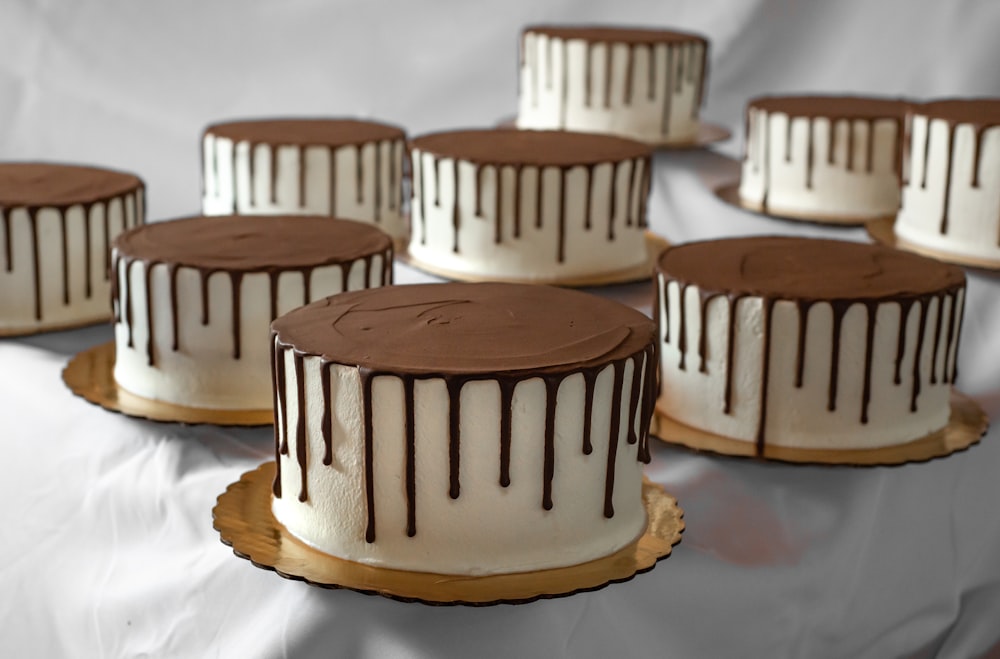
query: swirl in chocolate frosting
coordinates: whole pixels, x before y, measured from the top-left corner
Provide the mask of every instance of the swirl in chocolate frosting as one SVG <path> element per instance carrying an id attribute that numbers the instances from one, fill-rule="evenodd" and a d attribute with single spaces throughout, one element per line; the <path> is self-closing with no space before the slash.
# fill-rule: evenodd
<path id="1" fill-rule="evenodd" d="M 403 381 L 407 451 L 405 481 L 408 505 L 408 534 L 416 534 L 414 464 L 416 448 L 414 417 L 414 380 L 437 378 L 445 381 L 449 399 L 450 497 L 460 496 L 460 393 L 466 382 L 489 380 L 498 382 L 500 395 L 500 485 L 509 487 L 512 396 L 517 383 L 540 377 L 546 388 L 542 507 L 552 508 L 551 483 L 554 472 L 555 405 L 559 386 L 566 377 L 580 372 L 585 380 L 585 422 L 582 452 L 590 454 L 590 418 L 597 374 L 610 365 L 613 369 L 612 415 L 605 488 L 605 516 L 613 517 L 612 496 L 626 362 L 634 363 L 629 397 L 627 443 L 638 444 L 638 459 L 648 461 L 648 427 L 655 393 L 656 345 L 654 324 L 639 312 L 620 304 L 579 292 L 540 286 L 493 283 L 481 284 L 454 283 L 390 287 L 344 293 L 292 311 L 272 322 L 275 388 L 279 399 L 275 407 L 277 436 L 287 430 L 284 350 L 293 351 L 298 399 L 304 405 L 300 360 L 304 354 L 322 359 L 324 463 L 331 454 L 329 370 L 331 363 L 357 367 L 361 375 L 365 476 L 369 543 L 375 539 L 372 397 L 373 379 L 390 375 Z M 300 500 L 307 498 L 305 452 L 297 454 L 303 482 Z M 304 447 L 304 427 L 299 423 L 295 430 L 297 447 Z M 287 437 L 276 444 L 277 459 L 288 452 Z M 275 480 L 275 496 L 281 496 L 280 469 Z"/>

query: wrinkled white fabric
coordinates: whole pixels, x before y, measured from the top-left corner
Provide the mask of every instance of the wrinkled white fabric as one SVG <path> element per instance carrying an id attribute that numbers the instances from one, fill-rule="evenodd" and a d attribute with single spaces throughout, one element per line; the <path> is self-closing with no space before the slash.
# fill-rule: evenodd
<path id="1" fill-rule="evenodd" d="M 112 337 L 108 327 L 0 341 L 0 655 L 15 657 L 382 657 L 971 657 L 1000 652 L 1000 429 L 968 451 L 924 464 L 864 469 L 787 466 L 700 455 L 654 442 L 648 474 L 678 496 L 687 514 L 684 540 L 658 568 L 627 583 L 566 599 L 480 609 L 426 607 L 289 582 L 234 556 L 212 528 L 210 509 L 225 486 L 272 455 L 270 429 L 241 430 L 151 423 L 112 414 L 71 396 L 58 377 L 69 355 Z M 528 22 L 565 21 L 673 25 L 703 32 L 713 40 L 706 116 L 738 133 L 718 152 L 738 156 L 744 100 L 761 92 L 844 91 L 923 95 L 1000 95 L 995 34 L 1000 18 L 996 1 L 864 0 L 622 1 L 512 0 L 501 7 L 442 0 L 432 3 L 232 0 L 141 3 L 7 0 L 0 4 L 0 157 L 88 162 L 137 171 L 148 183 L 150 217 L 156 219 L 196 212 L 199 204 L 199 134 L 208 122 L 238 116 L 323 113 L 368 115 L 405 125 L 413 132 L 488 124 L 516 109 L 516 45 L 519 26 Z M 727 235 L 773 233 L 865 239 L 864 233 L 768 220 L 725 206 L 705 187 L 738 176 L 737 163 L 711 151 L 658 154 L 650 209 L 653 228 L 674 242 Z M 1000 414 L 1000 276 L 970 272 L 958 383 L 994 415 Z M 600 291 L 649 311 L 649 287 L 637 283 Z M 397 281 L 408 283 L 429 278 L 397 265 Z"/>

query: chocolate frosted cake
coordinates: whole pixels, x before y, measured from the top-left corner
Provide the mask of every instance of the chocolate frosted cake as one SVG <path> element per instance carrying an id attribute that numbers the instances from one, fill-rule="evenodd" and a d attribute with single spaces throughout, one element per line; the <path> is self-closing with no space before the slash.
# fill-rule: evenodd
<path id="1" fill-rule="evenodd" d="M 391 283 L 392 239 L 371 225 L 322 217 L 260 217 L 222 216 L 189 218 L 152 224 L 128 232 L 115 239 L 113 255 L 116 355 L 114 378 L 123 389 L 147 398 L 192 407 L 219 409 L 269 409 L 273 400 L 269 376 L 268 327 L 272 319 L 296 307 L 328 295 Z"/>
<path id="2" fill-rule="evenodd" d="M 0 335 L 83 325 L 107 320 L 110 314 L 109 276 L 110 242 L 123 229 L 142 224 L 145 216 L 144 184 L 132 174 L 91 167 L 41 163 L 0 163 L 0 242 L 3 264 L 0 270 Z"/>
<path id="3" fill-rule="evenodd" d="M 642 534 L 646 520 L 641 499 L 641 464 L 648 460 L 647 433 L 655 392 L 656 343 L 654 323 L 630 307 L 575 291 L 528 285 L 454 283 L 392 287 L 341 294 L 293 311 L 272 323 L 276 417 L 277 474 L 272 507 L 276 518 L 296 537 L 324 552 L 353 561 L 399 569 L 452 574 L 488 574 L 536 570 L 580 563 L 613 553 Z"/>
<path id="4" fill-rule="evenodd" d="M 699 35 L 677 31 L 590 26 L 534 26 L 523 29 L 520 47 L 520 100 L 517 127 L 536 129 L 565 129 L 589 132 L 612 133 L 655 144 L 686 143 L 696 139 L 699 124 L 698 117 L 706 85 L 708 41 Z"/>
<path id="5" fill-rule="evenodd" d="M 650 184 L 651 150 L 640 143 L 611 136 L 555 131 L 468 130 L 430 134 L 415 138 L 411 144 L 414 175 L 410 256 L 447 271 L 486 278 L 532 281 L 552 281 L 621 271 L 645 263 L 646 203 Z"/>
<path id="6" fill-rule="evenodd" d="M 803 216 L 833 222 L 892 216 L 899 207 L 902 145 L 904 140 L 904 121 L 907 104 L 902 100 L 857 97 L 814 96 L 776 96 L 753 99 L 746 110 L 746 145 L 739 191 L 740 202 L 767 212 Z"/>
<path id="7" fill-rule="evenodd" d="M 407 237 L 407 228 L 401 207 L 403 162 L 406 136 L 401 128 L 376 122 L 348 119 L 318 119 L 266 119 L 228 122 L 208 126 L 203 135 L 203 211 L 206 215 L 231 214 L 299 214 L 326 215 L 373 223 L 397 240 Z"/>
<path id="8" fill-rule="evenodd" d="M 954 382 L 966 281 L 962 269 L 881 246 L 833 241 L 779 237 L 757 237 L 691 243 L 666 250 L 658 262 L 656 312 L 662 341 L 658 409 L 679 422 L 720 435 L 756 443 L 758 454 L 768 445 L 822 449 L 871 448 L 908 442 L 944 427 L 948 421 L 950 385 Z"/>
<path id="9" fill-rule="evenodd" d="M 969 99 L 940 101 L 914 106 L 910 119 L 912 139 L 909 150 L 909 176 L 903 191 L 903 201 L 895 227 L 896 236 L 903 242 L 933 252 L 963 256 L 1000 265 L 1000 99 Z"/>

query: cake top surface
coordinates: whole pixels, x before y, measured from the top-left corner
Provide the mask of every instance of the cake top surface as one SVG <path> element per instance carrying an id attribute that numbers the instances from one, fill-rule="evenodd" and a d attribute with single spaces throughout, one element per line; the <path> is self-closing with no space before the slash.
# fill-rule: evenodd
<path id="1" fill-rule="evenodd" d="M 635 141 L 610 135 L 564 131 L 549 131 L 498 129 L 475 129 L 432 133 L 414 138 L 411 143 L 413 148 L 440 156 L 470 161 L 479 164 L 562 166 L 587 165 L 650 156 L 652 151 L 649 146 Z"/>
<path id="2" fill-rule="evenodd" d="M 675 30 L 642 28 L 601 25 L 532 25 L 524 28 L 523 33 L 535 33 L 566 40 L 578 39 L 590 42 L 640 44 L 695 42 L 707 43 L 707 39 L 699 34 Z"/>
<path id="3" fill-rule="evenodd" d="M 9 208 L 27 206 L 65 206 L 80 203 L 88 203 L 134 191 L 144 185 L 136 175 L 96 167 L 49 163 L 9 163 L 0 163 L 0 206 Z"/>
<path id="4" fill-rule="evenodd" d="M 793 116 L 847 118 L 888 118 L 903 119 L 910 104 L 902 99 L 856 96 L 796 95 L 798 96 L 767 96 L 751 99 L 748 103 L 748 107 L 774 113 L 783 113 Z"/>
<path id="5" fill-rule="evenodd" d="M 879 245 L 820 239 L 765 236 L 746 238 L 736 238 L 690 243 L 669 248 L 659 257 L 658 270 L 669 278 L 695 285 L 706 292 L 749 294 L 776 299 L 820 300 L 871 300 L 924 295 L 958 287 L 964 284 L 965 276 L 961 268 L 914 254 Z"/>
<path id="6" fill-rule="evenodd" d="M 272 322 L 279 341 L 307 354 L 319 355 L 328 361 L 394 373 L 424 374 L 565 373 L 635 355 L 654 341 L 655 327 L 651 320 L 636 310 L 616 302 L 577 291 L 530 284 L 483 283 L 448 283 L 395 286 L 344 293 L 298 308 Z"/>
<path id="7" fill-rule="evenodd" d="M 126 258 L 168 263 L 215 270 L 254 271 L 338 264 L 386 250 L 391 246 L 391 238 L 375 227 L 364 223 L 326 217 L 294 216 L 234 216 L 192 217 L 143 225 L 120 234 L 113 243 L 116 250 Z"/>
<path id="8" fill-rule="evenodd" d="M 947 99 L 921 104 L 914 107 L 914 114 L 944 119 L 955 122 L 986 126 L 1000 125 L 1000 98 L 979 98 L 977 99 Z"/>
<path id="9" fill-rule="evenodd" d="M 246 141 L 256 143 L 295 145 L 341 146 L 361 144 L 375 141 L 405 139 L 405 131 L 399 127 L 374 121 L 345 118 L 274 118 L 270 119 L 252 119 L 219 123 L 208 126 L 205 130 L 206 134 L 227 138 L 235 142 Z"/>

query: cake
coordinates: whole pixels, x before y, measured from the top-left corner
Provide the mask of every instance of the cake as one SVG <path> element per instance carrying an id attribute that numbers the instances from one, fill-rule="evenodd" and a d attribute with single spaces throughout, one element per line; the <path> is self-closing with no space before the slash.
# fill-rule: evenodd
<path id="1" fill-rule="evenodd" d="M 945 255 L 968 257 L 995 265 L 1000 264 L 1000 99 L 941 100 L 913 107 L 910 120 L 912 139 L 909 151 L 910 175 L 903 190 L 903 201 L 895 225 L 896 236 L 902 243 Z"/>
<path id="2" fill-rule="evenodd" d="M 122 234 L 114 242 L 112 271 L 116 274 L 113 289 L 116 354 L 113 377 L 121 388 L 145 398 L 194 408 L 266 410 L 272 408 L 268 340 L 269 322 L 280 314 L 317 299 L 343 291 L 391 283 L 392 239 L 371 225 L 325 217 L 291 216 L 219 216 L 187 218 L 151 224 Z"/>
<path id="3" fill-rule="evenodd" d="M 409 255 L 418 261 L 467 276 L 532 281 L 551 281 L 616 272 L 641 265 L 648 259 L 645 245 L 646 205 L 650 183 L 651 149 L 641 143 L 612 136 L 558 131 L 468 130 L 428 134 L 411 140 L 414 183 Z"/>
<path id="4" fill-rule="evenodd" d="M 110 242 L 122 229 L 142 224 L 145 216 L 145 187 L 135 175 L 100 168 L 50 163 L 0 163 L 0 241 L 3 263 L 0 273 L 0 334 L 15 334 L 70 327 L 106 321 L 111 314 L 109 284 Z"/>
<path id="5" fill-rule="evenodd" d="M 518 128 L 557 129 L 617 134 L 653 144 L 693 143 L 698 133 L 698 114 L 703 101 L 706 82 L 708 41 L 699 35 L 677 31 L 589 26 L 545 26 L 530 26 L 523 30 L 520 47 Z"/>
<path id="6" fill-rule="evenodd" d="M 646 518 L 641 499 L 641 465 L 648 460 L 647 432 L 655 391 L 655 325 L 641 313 L 618 303 L 576 291 L 533 285 L 493 283 L 449 283 L 399 286 L 341 294 L 295 310 L 272 323 L 277 473 L 271 505 L 274 516 L 293 536 L 329 555 L 365 564 L 413 571 L 478 575 L 529 571 L 581 563 L 611 554 L 635 540 L 645 530 Z"/>
<path id="7" fill-rule="evenodd" d="M 403 164 L 406 136 L 402 129 L 378 122 L 349 119 L 310 119 L 301 118 L 235 121 L 208 126 L 203 135 L 203 213 L 207 215 L 248 214 L 300 214 L 326 215 L 373 223 L 394 238 L 403 240 L 407 235 L 407 226 L 401 205 Z"/>
<path id="8" fill-rule="evenodd" d="M 759 455 L 767 445 L 812 449 L 871 449 L 916 440 L 947 425 L 950 415 L 950 386 L 955 380 L 959 338 L 965 294 L 965 276 L 960 268 L 887 247 L 827 240 L 780 237 L 754 237 L 691 243 L 667 249 L 657 263 L 655 308 L 661 339 L 659 411 L 679 422 L 718 435 L 754 443 Z"/>
<path id="9" fill-rule="evenodd" d="M 856 223 L 861 220 L 895 215 L 899 205 L 906 104 L 903 100 L 844 96 L 773 96 L 753 99 L 746 107 L 746 144 L 739 189 L 740 203 L 763 211 L 826 221 Z"/>

